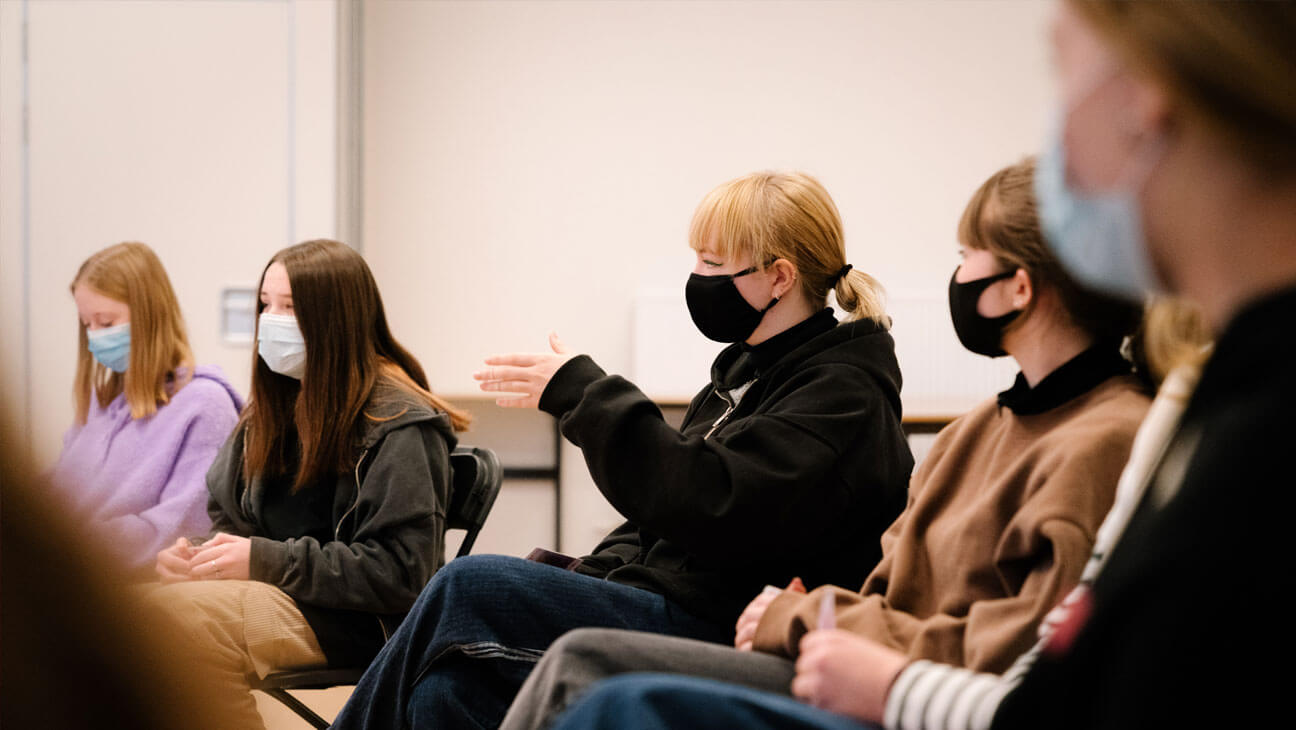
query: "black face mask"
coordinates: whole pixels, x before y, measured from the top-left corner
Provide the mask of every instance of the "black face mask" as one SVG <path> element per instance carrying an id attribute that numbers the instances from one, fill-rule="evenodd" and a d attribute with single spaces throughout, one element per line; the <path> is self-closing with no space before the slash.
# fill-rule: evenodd
<path id="1" fill-rule="evenodd" d="M 690 275 L 686 288 L 686 300 L 692 319 L 701 333 L 708 338 L 719 342 L 732 343 L 746 340 L 760 324 L 765 313 L 780 300 L 776 297 L 763 309 L 755 309 L 744 299 L 732 279 L 758 271 L 754 266 L 734 274 L 705 276 L 694 273 Z"/>
<path id="2" fill-rule="evenodd" d="M 962 345 L 971 352 L 990 357 L 999 357 L 1008 354 L 1001 348 L 1003 330 L 1020 315 L 1022 311 L 1013 311 L 997 317 L 986 317 L 978 314 L 977 307 L 981 295 L 991 284 L 1015 276 L 1016 269 L 1003 272 L 972 281 L 960 283 L 956 281 L 957 268 L 949 283 L 949 305 L 954 328 Z"/>

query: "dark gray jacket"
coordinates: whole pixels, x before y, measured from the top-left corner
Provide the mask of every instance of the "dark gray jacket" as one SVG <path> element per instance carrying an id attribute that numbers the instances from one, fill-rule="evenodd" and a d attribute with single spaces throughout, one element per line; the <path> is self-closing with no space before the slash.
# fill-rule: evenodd
<path id="1" fill-rule="evenodd" d="M 332 666 L 367 665 L 402 619 L 434 572 L 444 564 L 444 523 L 451 482 L 449 454 L 457 441 L 447 416 L 399 389 L 379 383 L 364 411 L 380 420 L 362 415 L 357 425 L 358 441 L 353 469 L 337 477 L 332 508 L 334 540 L 322 543 L 311 537 L 281 540 L 267 538 L 258 518 L 263 480 L 254 477 L 249 486 L 242 477 L 244 429 L 236 429 L 217 456 L 207 476 L 212 530 L 251 538 L 250 578 L 277 586 L 295 600 L 316 635 Z"/>

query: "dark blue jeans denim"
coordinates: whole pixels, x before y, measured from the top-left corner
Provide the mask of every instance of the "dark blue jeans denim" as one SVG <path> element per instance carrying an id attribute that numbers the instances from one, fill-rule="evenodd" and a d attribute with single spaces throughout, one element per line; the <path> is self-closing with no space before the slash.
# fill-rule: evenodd
<path id="1" fill-rule="evenodd" d="M 683 728 L 742 728 L 746 730 L 865 730 L 875 727 L 847 717 L 816 708 L 784 695 L 760 691 L 739 685 L 680 675 L 652 674 L 625 674 L 598 682 L 581 698 L 557 719 L 551 730 L 677 730 Z"/>
<path id="2" fill-rule="evenodd" d="M 395 634 L 371 664 L 332 727 L 338 730 L 392 730 L 398 728 L 495 728 L 543 651 L 563 633 L 579 627 L 623 628 L 722 642 L 732 641 L 733 625 L 719 625 L 693 616 L 658 594 L 516 558 L 486 555 L 453 559 L 433 577 Z"/>

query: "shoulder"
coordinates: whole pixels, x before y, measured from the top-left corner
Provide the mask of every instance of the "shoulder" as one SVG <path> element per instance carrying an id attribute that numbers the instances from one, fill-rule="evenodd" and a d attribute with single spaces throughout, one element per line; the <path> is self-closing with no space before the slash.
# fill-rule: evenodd
<path id="1" fill-rule="evenodd" d="M 360 417 L 361 421 L 362 447 L 370 447 L 381 441 L 400 441 L 420 439 L 426 444 L 425 451 L 442 450 L 440 443 L 452 448 L 456 441 L 450 417 L 420 394 L 397 382 L 382 377 L 374 387 Z"/>
<path id="2" fill-rule="evenodd" d="M 807 363 L 838 363 L 874 367 L 879 365 L 890 366 L 895 360 L 895 342 L 888 329 L 882 325 L 871 320 L 856 320 L 842 323 L 810 340 L 792 354 L 801 356 L 794 359 Z"/>
<path id="3" fill-rule="evenodd" d="M 1085 438 L 1100 439 L 1105 435 L 1120 439 L 1131 440 L 1147 414 L 1152 401 L 1142 385 L 1132 376 L 1118 376 L 1109 379 L 1076 400 L 1073 411 L 1054 429 L 1061 437 L 1084 440 Z"/>
<path id="4" fill-rule="evenodd" d="M 426 397 L 407 386 L 388 377 L 379 377 L 366 401 L 363 412 L 370 420 L 381 423 L 386 421 L 399 420 L 402 425 L 434 418 L 442 413 L 429 402 Z"/>
<path id="5" fill-rule="evenodd" d="M 951 421 L 938 432 L 928 453 L 928 459 L 968 441 L 979 442 L 993 429 L 999 427 L 1000 415 L 1000 408 L 995 397 L 983 401 Z"/>
<path id="6" fill-rule="evenodd" d="M 828 361 L 804 363 L 773 377 L 768 390 L 762 400 L 773 402 L 798 402 L 814 406 L 822 406 L 831 411 L 847 404 L 879 403 L 893 399 L 897 389 L 886 386 L 876 373 L 867 368 L 852 363 Z"/>
<path id="7" fill-rule="evenodd" d="M 170 405 L 182 405 L 189 408 L 209 408 L 225 410 L 235 414 L 240 408 L 240 400 L 236 394 L 233 387 L 224 377 L 219 368 L 212 366 L 199 366 L 188 380 L 173 394 Z"/>

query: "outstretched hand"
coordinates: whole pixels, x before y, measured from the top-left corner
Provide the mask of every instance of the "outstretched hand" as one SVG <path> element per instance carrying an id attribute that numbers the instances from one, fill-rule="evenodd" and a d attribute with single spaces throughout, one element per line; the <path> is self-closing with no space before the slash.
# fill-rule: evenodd
<path id="1" fill-rule="evenodd" d="M 533 408 L 537 407 L 541 396 L 555 372 L 573 356 L 554 332 L 549 334 L 550 353 L 515 353 L 489 356 L 485 360 L 486 368 L 473 373 L 473 377 L 480 382 L 479 388 L 483 391 L 509 394 L 496 398 L 496 404 L 503 407 L 518 407 Z"/>

